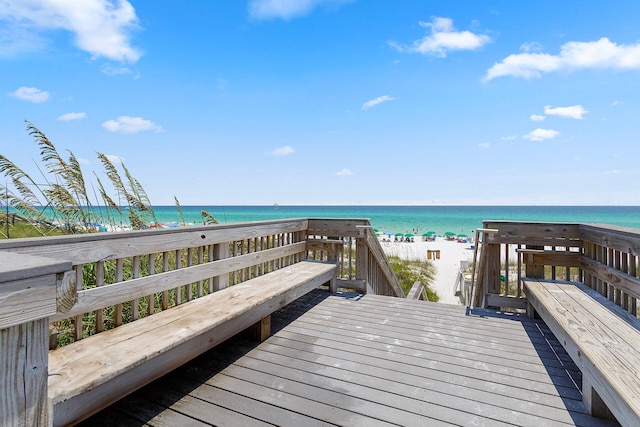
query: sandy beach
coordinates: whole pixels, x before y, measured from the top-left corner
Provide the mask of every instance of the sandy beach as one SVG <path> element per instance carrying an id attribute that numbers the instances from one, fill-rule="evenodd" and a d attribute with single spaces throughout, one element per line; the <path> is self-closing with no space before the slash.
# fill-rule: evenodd
<path id="1" fill-rule="evenodd" d="M 381 245 L 384 251 L 387 256 L 396 256 L 402 259 L 427 261 L 427 250 L 440 250 L 440 259 L 431 259 L 436 268 L 436 275 L 435 280 L 431 287 L 439 296 L 439 302 L 451 304 L 461 304 L 459 297 L 455 296 L 455 291 L 454 287 L 458 273 L 460 269 L 461 261 L 467 261 L 471 266 L 473 258 L 474 252 L 471 243 L 463 243 L 437 238 L 436 241 L 422 242 L 424 241 L 412 242 L 396 242 L 380 241 Z"/>

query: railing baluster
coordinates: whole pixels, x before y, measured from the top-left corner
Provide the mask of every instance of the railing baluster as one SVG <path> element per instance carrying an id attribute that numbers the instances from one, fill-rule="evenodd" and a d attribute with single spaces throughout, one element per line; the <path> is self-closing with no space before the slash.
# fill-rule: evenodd
<path id="1" fill-rule="evenodd" d="M 123 319 L 123 304 L 122 303 L 115 305 L 115 327 L 122 325 Z M 116 273 L 115 282 L 123 282 L 123 259 L 119 257 L 116 261 Z"/>
<path id="2" fill-rule="evenodd" d="M 187 250 L 187 267 L 191 267 L 193 264 L 193 248 L 189 247 Z M 191 301 L 193 298 L 193 283 L 189 283 L 187 286 L 187 301 Z"/>
<path id="3" fill-rule="evenodd" d="M 83 337 L 83 315 L 79 315 L 74 317 L 74 340 L 81 340 Z M 76 274 L 77 291 L 79 292 L 83 290 L 83 264 L 79 264 L 74 267 Z"/>
<path id="4" fill-rule="evenodd" d="M 169 271 L 169 254 L 166 250 L 162 254 L 162 272 L 166 272 Z M 169 292 L 170 291 L 166 290 L 162 292 L 162 310 L 167 310 L 169 307 Z"/>
<path id="5" fill-rule="evenodd" d="M 136 279 L 136 278 L 140 277 L 140 257 L 136 255 L 137 256 L 133 256 L 132 263 L 132 279 Z M 132 320 L 136 321 L 139 317 L 139 299 L 137 298 L 132 301 Z"/>
<path id="6" fill-rule="evenodd" d="M 95 280 L 95 286 L 98 287 L 104 285 L 104 261 L 99 261 L 96 263 Z M 95 332 L 98 333 L 104 331 L 104 310 L 100 309 L 95 312 Z"/>
<path id="7" fill-rule="evenodd" d="M 148 276 L 155 274 L 155 254 L 151 253 L 153 254 L 148 254 Z M 155 310 L 155 294 L 148 295 L 147 314 L 150 315 L 154 314 Z"/>
<path id="8" fill-rule="evenodd" d="M 182 251 L 181 249 L 177 249 L 174 254 L 175 258 L 175 270 L 178 270 L 182 268 Z M 175 304 L 176 306 L 181 304 L 182 302 L 182 287 L 176 287 L 174 291 L 175 293 Z"/>

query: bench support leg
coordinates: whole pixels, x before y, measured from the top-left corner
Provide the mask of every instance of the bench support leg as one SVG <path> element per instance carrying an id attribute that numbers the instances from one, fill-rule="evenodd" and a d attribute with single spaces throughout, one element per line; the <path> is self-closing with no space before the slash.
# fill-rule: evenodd
<path id="1" fill-rule="evenodd" d="M 589 414 L 595 417 L 612 420 L 615 420 L 615 418 L 591 384 L 588 378 L 583 374 L 582 385 L 583 403 L 584 403 Z"/>
<path id="2" fill-rule="evenodd" d="M 337 291 L 337 282 L 336 278 L 333 278 L 329 283 L 329 291 L 332 293 L 336 293 Z"/>
<path id="3" fill-rule="evenodd" d="M 262 342 L 266 340 L 271 334 L 271 329 L 270 327 L 271 323 L 271 319 L 270 314 L 253 325 L 249 328 L 249 332 L 256 341 Z"/>
<path id="4" fill-rule="evenodd" d="M 527 309 L 526 309 L 529 319 L 535 319 L 535 310 L 533 305 L 528 301 L 527 302 Z"/>

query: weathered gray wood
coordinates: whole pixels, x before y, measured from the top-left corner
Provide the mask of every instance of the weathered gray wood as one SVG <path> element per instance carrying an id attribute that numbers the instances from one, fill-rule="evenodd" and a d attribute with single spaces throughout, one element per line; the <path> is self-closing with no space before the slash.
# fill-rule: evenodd
<path id="1" fill-rule="evenodd" d="M 612 303 L 601 297 L 601 301 L 596 301 L 589 293 L 587 289 L 571 283 L 525 279 L 525 290 L 531 304 L 564 345 L 568 352 L 582 370 L 585 384 L 585 405 L 597 404 L 601 398 L 611 412 L 622 425 L 640 425 L 640 370 L 637 366 L 637 362 L 640 358 L 640 320 L 633 318 Z M 596 412 L 603 412 L 598 409 L 592 409 Z M 590 391 L 593 386 L 595 395 Z"/>
<path id="2" fill-rule="evenodd" d="M 472 310 L 467 314 L 464 307 L 369 295 L 339 294 L 333 296 L 317 290 L 273 315 L 276 334 L 258 346 L 239 337 L 227 342 L 140 392 L 146 399 L 155 389 L 154 398 L 206 422 L 213 423 L 219 407 L 226 409 L 231 417 L 236 413 L 279 425 L 315 425 L 327 420 L 339 425 L 355 425 L 369 421 L 364 417 L 405 425 L 436 425 L 443 422 L 461 425 L 567 425 L 596 426 L 608 424 L 587 415 L 579 392 L 556 358 L 556 368 L 546 371 L 551 359 L 535 359 L 535 354 L 556 341 L 541 321 L 530 322 L 525 316 L 500 315 L 488 310 Z M 519 353 L 527 341 L 532 348 L 529 361 L 521 365 L 522 372 L 533 370 L 547 375 L 547 380 L 522 381 L 519 377 L 502 374 L 497 376 L 485 368 L 485 358 L 477 350 L 492 350 L 506 360 Z M 423 351 L 432 346 L 448 345 L 452 340 L 449 330 L 451 324 L 460 333 L 467 329 L 479 340 L 441 362 L 433 360 Z M 433 326 L 432 342 L 427 342 L 417 327 L 431 325 L 443 317 L 442 323 Z M 568 357 L 560 346 L 548 350 L 564 360 Z M 456 362 L 461 357 L 476 362 L 463 369 Z M 286 312 L 292 323 L 285 325 L 282 317 Z M 571 387 L 558 385 L 561 375 Z M 517 373 L 519 364 L 514 360 L 510 369 Z M 500 351 L 494 345 L 495 341 L 503 341 Z M 516 343 L 516 347 L 509 348 L 509 341 Z M 234 424 L 250 425 L 244 420 Z M 351 421 L 348 412 L 357 415 Z M 466 338 L 455 345 L 465 345 Z M 484 337 L 478 332 L 486 329 Z"/>
<path id="3" fill-rule="evenodd" d="M 0 291 L 6 282 L 11 282 L 49 275 L 67 271 L 71 269 L 71 262 L 67 260 L 52 259 L 51 257 L 31 256 L 27 256 L 4 251 L 0 251 Z M 3 241 L 13 241 L 11 239 Z"/>
<path id="4" fill-rule="evenodd" d="M 71 270 L 71 263 L 52 259 L 14 254 L 0 251 L 0 329 L 6 328 L 33 320 L 47 317 L 55 314 L 57 309 L 56 295 L 58 280 L 57 274 Z"/>
<path id="5" fill-rule="evenodd" d="M 192 227 L 177 229 L 148 230 L 112 233 L 98 233 L 82 235 L 50 237 L 35 239 L 11 239 L 0 241 L 0 251 L 5 251 L 49 257 L 71 261 L 74 265 L 94 262 L 98 260 L 107 260 L 151 253 L 158 253 L 179 249 L 235 241 L 280 233 L 302 231 L 307 229 L 307 220 L 303 219 L 264 221 L 257 223 L 220 224 L 201 227 Z"/>
<path id="6" fill-rule="evenodd" d="M 0 330 L 0 426 L 47 426 L 49 417 L 47 391 L 48 320 L 44 318 L 5 328 Z"/>
<path id="7" fill-rule="evenodd" d="M 366 228 L 366 242 L 368 250 L 368 253 L 372 255 L 376 262 L 369 266 L 370 268 L 374 266 L 378 268 L 386 280 L 387 286 L 384 288 L 389 290 L 393 296 L 404 298 L 404 294 L 392 269 L 386 256 L 383 251 L 379 241 L 371 228 Z M 381 280 L 370 281 L 373 284 L 378 284 Z M 381 294 L 383 289 L 378 289 L 378 293 Z M 381 283 L 379 288 L 382 288 Z"/>
<path id="8" fill-rule="evenodd" d="M 203 279 L 227 274 L 232 272 L 260 262 L 268 262 L 283 256 L 292 255 L 304 251 L 306 243 L 302 242 L 278 248 L 269 249 L 262 251 L 195 265 L 176 270 L 151 275 L 106 286 L 96 287 L 78 292 L 78 300 L 75 306 L 66 313 L 52 316 L 52 321 L 59 320 L 91 311 L 100 309 L 155 293 L 165 291 L 180 286 L 203 280 Z"/>
<path id="9" fill-rule="evenodd" d="M 339 235 L 344 237 L 363 238 L 365 237 L 365 227 L 370 226 L 369 219 L 308 219 L 308 236 L 332 236 Z"/>
<path id="10" fill-rule="evenodd" d="M 527 308 L 527 304 L 526 299 L 517 297 L 493 294 L 490 293 L 485 296 L 486 306 L 489 307 L 499 307 L 505 309 L 507 308 L 524 310 Z"/>
<path id="11" fill-rule="evenodd" d="M 336 271 L 335 264 L 312 262 L 300 262 L 214 293 L 140 320 L 102 333 L 50 352 L 49 396 L 54 407 L 54 424 L 62 425 L 87 416 L 176 367 L 236 333 L 250 326 L 274 311 L 333 278 Z"/>
<path id="12" fill-rule="evenodd" d="M 408 299 L 421 300 L 425 300 L 427 299 L 426 294 L 424 287 L 420 281 L 416 281 L 409 292 L 406 297 Z"/>
<path id="13" fill-rule="evenodd" d="M 606 265 L 596 260 L 583 256 L 580 259 L 580 267 L 584 270 L 589 272 L 595 278 L 604 281 L 622 291 L 636 298 L 640 299 L 640 279 L 617 269 Z"/>

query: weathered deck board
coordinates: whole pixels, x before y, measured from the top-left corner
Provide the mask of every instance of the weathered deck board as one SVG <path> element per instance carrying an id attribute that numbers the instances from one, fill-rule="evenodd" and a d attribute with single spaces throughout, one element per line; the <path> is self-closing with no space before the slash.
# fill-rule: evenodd
<path id="1" fill-rule="evenodd" d="M 468 313 L 461 307 L 369 295 L 343 294 L 330 296 L 326 291 L 314 291 L 272 316 L 273 336 L 260 345 L 239 336 L 226 342 L 98 415 L 103 421 L 119 413 L 118 425 L 147 425 L 158 426 L 193 421 L 194 425 L 257 425 L 261 423 L 281 425 L 448 425 L 607 425 L 604 421 L 592 418 L 587 414 L 574 381 L 579 372 L 543 323 L 517 315 L 507 315 L 481 310 Z"/>

